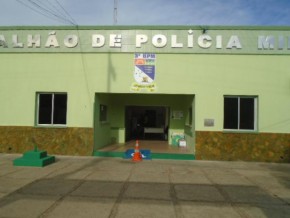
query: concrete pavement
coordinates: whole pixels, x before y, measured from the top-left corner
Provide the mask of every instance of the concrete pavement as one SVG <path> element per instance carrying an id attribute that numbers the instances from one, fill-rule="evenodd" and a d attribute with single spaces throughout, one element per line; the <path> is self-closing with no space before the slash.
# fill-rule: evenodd
<path id="1" fill-rule="evenodd" d="M 290 164 L 239 162 L 166 160 L 159 160 L 143 161 L 139 163 L 133 163 L 129 160 L 118 158 L 56 156 L 57 162 L 43 168 L 27 167 L 13 167 L 13 160 L 21 155 L 9 154 L 0 154 L 0 217 L 28 218 L 39 217 L 70 217 L 95 217 L 99 218 L 106 217 L 128 218 L 147 217 L 165 218 L 174 217 L 203 217 L 241 218 L 254 217 L 290 217 Z"/>

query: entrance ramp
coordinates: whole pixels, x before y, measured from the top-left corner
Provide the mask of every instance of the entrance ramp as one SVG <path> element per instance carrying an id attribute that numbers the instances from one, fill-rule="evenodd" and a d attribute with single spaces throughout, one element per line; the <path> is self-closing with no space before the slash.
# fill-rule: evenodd
<path id="1" fill-rule="evenodd" d="M 195 155 L 191 152 L 189 148 L 175 146 L 169 145 L 167 141 L 149 140 L 141 140 L 139 141 L 141 150 L 149 150 L 151 154 L 151 159 L 163 159 L 184 160 L 195 160 Z M 113 144 L 100 149 L 93 152 L 93 156 L 104 157 L 113 157 L 126 158 L 126 152 L 131 149 L 134 149 L 135 143 L 136 142 L 132 140 L 124 144 Z"/>

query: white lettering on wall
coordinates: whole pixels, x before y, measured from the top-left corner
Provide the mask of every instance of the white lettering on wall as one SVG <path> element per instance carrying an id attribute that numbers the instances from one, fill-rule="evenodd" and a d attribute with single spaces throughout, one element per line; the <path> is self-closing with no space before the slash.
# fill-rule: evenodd
<path id="1" fill-rule="evenodd" d="M 77 46 L 78 44 L 78 37 L 75 35 L 67 35 L 64 39 L 64 45 L 69 48 L 73 48 Z"/>
<path id="2" fill-rule="evenodd" d="M 284 37 L 283 36 L 279 36 L 278 50 L 279 49 L 280 50 L 284 49 Z"/>
<path id="3" fill-rule="evenodd" d="M 36 36 L 28 35 L 27 38 L 27 47 L 29 48 L 33 48 L 33 46 L 34 44 L 36 48 L 40 48 L 41 44 L 40 46 L 40 39 L 41 39 L 40 35 L 34 35 Z"/>
<path id="4" fill-rule="evenodd" d="M 193 41 L 194 43 L 193 36 L 193 32 L 194 31 L 190 30 L 188 32 L 187 42 L 187 46 L 188 48 L 192 48 L 193 46 Z"/>
<path id="5" fill-rule="evenodd" d="M 258 53 L 259 50 L 269 50 L 269 53 L 278 52 L 282 53 L 289 52 L 290 48 L 290 35 L 281 34 L 279 35 L 258 35 L 254 31 L 252 35 L 245 35 L 243 34 L 241 38 L 237 35 L 218 34 L 216 29 L 212 34 L 199 32 L 189 29 L 189 30 L 164 31 L 160 34 L 154 30 L 154 34 L 148 31 L 138 31 L 138 34 L 132 35 L 137 31 L 124 31 L 127 35 L 124 37 L 120 34 L 110 34 L 105 31 L 103 35 L 101 31 L 97 31 L 97 34 L 87 35 L 82 33 L 80 37 L 75 31 L 74 34 L 67 34 L 69 35 L 58 34 L 54 31 L 47 32 L 43 31 L 39 34 L 27 34 L 27 39 L 26 41 L 24 31 L 19 34 L 13 33 L 13 31 L 8 31 L 0 32 L 0 49 L 7 48 L 14 50 L 18 52 L 25 49 L 37 51 L 37 48 L 52 48 L 51 51 L 58 51 L 53 49 L 62 47 L 62 52 L 69 51 L 70 48 L 74 48 L 78 46 L 83 42 L 83 52 L 90 52 L 99 48 L 106 47 L 98 51 L 102 52 L 111 48 L 110 51 L 114 51 L 114 47 L 119 53 L 122 44 L 126 45 L 126 51 L 124 48 L 124 52 L 135 52 L 144 45 L 144 51 L 148 49 L 152 52 L 177 52 L 182 50 L 183 48 L 186 53 L 191 53 L 200 52 L 200 49 L 207 49 L 211 48 L 209 52 L 213 53 L 215 48 L 217 53 L 226 52 L 225 49 L 243 49 L 242 43 L 246 47 L 245 51 L 241 53 Z M 49 51 L 46 49 L 39 52 L 44 52 Z M 87 42 L 91 40 L 91 45 Z M 179 48 L 178 50 L 174 51 L 175 48 Z M 81 36 L 83 40 L 79 40 Z M 244 44 L 241 40 L 245 40 Z"/>
<path id="6" fill-rule="evenodd" d="M 5 39 L 4 35 L 0 35 L 0 46 L 4 47 L 5 48 L 9 47 L 8 46 Z"/>
<path id="7" fill-rule="evenodd" d="M 12 34 L 12 43 L 14 48 L 23 48 L 23 43 L 19 42 L 18 41 L 18 35 L 14 34 L 13 36 Z"/>
<path id="8" fill-rule="evenodd" d="M 45 45 L 46 48 L 55 47 L 55 48 L 60 47 L 58 41 L 56 37 L 56 32 L 54 31 L 52 32 L 50 32 Z"/>
<path id="9" fill-rule="evenodd" d="M 165 35 L 159 34 L 155 35 L 152 37 L 152 43 L 154 47 L 160 48 L 165 47 L 167 43 L 167 39 Z"/>
<path id="10" fill-rule="evenodd" d="M 270 50 L 274 49 L 274 37 L 272 36 L 266 36 L 268 37 L 263 36 L 259 36 L 258 39 L 258 49 L 272 49 Z"/>
<path id="11" fill-rule="evenodd" d="M 230 40 L 229 40 L 226 48 L 229 49 L 235 48 L 240 49 L 242 48 L 242 46 L 240 42 L 239 37 L 235 35 L 234 35 L 232 36 L 231 36 Z"/>
<path id="12" fill-rule="evenodd" d="M 110 34 L 110 39 L 109 46 L 113 48 L 118 48 L 122 47 L 121 42 L 122 36 L 120 34 L 116 35 L 118 34 Z"/>
<path id="13" fill-rule="evenodd" d="M 177 35 L 172 35 L 171 38 L 171 47 L 174 48 L 182 48 L 183 47 L 183 43 L 177 42 Z"/>
<path id="14" fill-rule="evenodd" d="M 216 48 L 218 49 L 222 49 L 222 36 L 221 35 L 217 35 L 216 38 Z"/>
<path id="15" fill-rule="evenodd" d="M 137 34 L 136 37 L 136 48 L 140 48 L 141 46 L 141 44 L 143 44 L 147 43 L 148 39 L 148 36 L 144 34 Z"/>
<path id="16" fill-rule="evenodd" d="M 198 37 L 198 45 L 202 48 L 207 48 L 211 47 L 212 43 L 212 38 L 208 35 L 202 35 Z"/>
<path id="17" fill-rule="evenodd" d="M 92 37 L 92 47 L 95 48 L 99 48 L 104 46 L 105 44 L 105 37 L 102 35 L 97 34 L 93 34 Z"/>

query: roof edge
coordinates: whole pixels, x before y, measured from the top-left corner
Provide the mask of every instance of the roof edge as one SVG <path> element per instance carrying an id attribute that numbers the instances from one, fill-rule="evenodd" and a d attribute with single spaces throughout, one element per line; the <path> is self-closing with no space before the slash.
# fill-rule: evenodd
<path id="1" fill-rule="evenodd" d="M 190 29 L 195 30 L 247 30 L 290 30 L 290 26 L 219 26 L 197 25 L 176 25 L 178 26 L 164 25 L 158 26 L 153 25 L 143 26 L 133 25 L 131 26 L 127 25 L 123 26 L 119 25 L 116 25 L 112 26 L 0 26 L 0 30 L 56 30 L 131 30 L 135 29 L 142 30 L 186 30 Z"/>

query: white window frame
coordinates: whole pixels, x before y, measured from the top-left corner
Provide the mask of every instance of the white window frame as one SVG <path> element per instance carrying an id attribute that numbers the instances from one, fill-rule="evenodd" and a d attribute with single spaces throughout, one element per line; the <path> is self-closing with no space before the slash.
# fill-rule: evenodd
<path id="1" fill-rule="evenodd" d="M 225 131 L 246 132 L 255 132 L 259 131 L 257 129 L 258 111 L 258 96 L 238 96 L 234 95 L 234 96 L 229 95 L 225 95 L 224 98 L 225 101 L 225 98 L 238 98 L 238 128 L 236 129 L 222 129 Z M 240 129 L 240 99 L 242 98 L 250 98 L 254 99 L 254 129 Z M 223 112 L 224 114 L 224 111 Z M 223 124 L 224 126 L 224 123 Z"/>
<path id="2" fill-rule="evenodd" d="M 54 98 L 56 94 L 66 94 L 68 100 L 68 94 L 64 92 L 37 92 L 37 101 L 36 118 L 36 124 L 37 126 L 48 127 L 66 127 L 67 125 L 67 107 L 66 110 L 66 124 L 54 124 L 53 122 L 53 118 L 54 112 L 53 114 L 54 108 Z M 52 108 L 51 119 L 51 123 L 49 124 L 40 124 L 39 121 L 39 111 L 40 95 L 43 94 L 51 94 L 52 96 Z"/>

